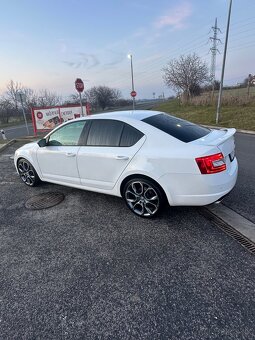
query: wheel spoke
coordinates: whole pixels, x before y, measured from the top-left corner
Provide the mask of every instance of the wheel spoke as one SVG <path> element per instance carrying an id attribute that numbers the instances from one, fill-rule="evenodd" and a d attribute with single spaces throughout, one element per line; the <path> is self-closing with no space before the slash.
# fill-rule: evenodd
<path id="1" fill-rule="evenodd" d="M 31 170 L 30 169 L 27 173 L 29 177 L 33 180 L 34 180 L 35 176 L 33 171 Z"/>
<path id="2" fill-rule="evenodd" d="M 33 183 L 32 179 L 28 176 L 27 175 L 26 182 L 29 186 L 30 185 Z"/>
<path id="3" fill-rule="evenodd" d="M 138 202 L 133 205 L 133 210 L 139 215 L 143 215 L 144 213 L 144 205 L 142 203 Z M 139 208 L 140 206 L 140 210 Z"/>
<path id="4" fill-rule="evenodd" d="M 140 195 L 143 194 L 143 183 L 141 182 L 134 182 L 131 185 L 131 189 L 132 187 L 133 191 L 136 195 Z"/>
<path id="5" fill-rule="evenodd" d="M 150 187 L 148 187 L 144 193 L 144 198 L 149 201 L 158 200 L 158 196 L 154 189 Z"/>
<path id="6" fill-rule="evenodd" d="M 126 202 L 133 212 L 140 216 L 148 217 L 153 215 L 157 212 L 159 208 L 160 200 L 157 191 L 152 187 L 145 182 L 139 181 L 135 181 L 130 183 L 126 190 L 125 195 Z"/>
<path id="7" fill-rule="evenodd" d="M 30 168 L 29 164 L 27 162 L 23 162 L 23 168 L 25 172 L 28 172 Z"/>
<path id="8" fill-rule="evenodd" d="M 36 175 L 33 168 L 30 163 L 24 160 L 21 160 L 17 166 L 19 174 L 21 179 L 25 184 L 29 186 L 33 186 L 34 184 L 36 179 Z"/>
<path id="9" fill-rule="evenodd" d="M 133 192 L 129 190 L 127 190 L 126 193 L 126 197 L 127 201 L 132 202 L 137 202 L 137 201 L 139 198 L 140 197 Z"/>
<path id="10" fill-rule="evenodd" d="M 156 214 L 154 213 L 158 210 L 158 206 L 150 202 L 146 202 L 144 206 L 144 207 L 151 215 Z"/>
<path id="11" fill-rule="evenodd" d="M 26 182 L 26 175 L 25 174 L 21 174 L 20 176 L 23 182 Z"/>
<path id="12" fill-rule="evenodd" d="M 20 173 L 21 173 L 25 172 L 23 165 L 23 163 L 19 163 L 18 169 Z"/>

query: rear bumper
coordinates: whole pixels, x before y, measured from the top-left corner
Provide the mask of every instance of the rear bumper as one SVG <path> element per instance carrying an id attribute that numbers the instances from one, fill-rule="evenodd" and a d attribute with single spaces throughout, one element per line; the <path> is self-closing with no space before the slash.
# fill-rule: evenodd
<path id="1" fill-rule="evenodd" d="M 226 171 L 220 173 L 207 175 L 195 174 L 166 174 L 160 178 L 160 183 L 163 188 L 165 188 L 166 194 L 170 205 L 177 206 L 201 206 L 210 204 L 220 199 L 231 191 L 234 187 L 237 179 L 238 171 L 238 165 L 236 157 L 226 170 Z"/>

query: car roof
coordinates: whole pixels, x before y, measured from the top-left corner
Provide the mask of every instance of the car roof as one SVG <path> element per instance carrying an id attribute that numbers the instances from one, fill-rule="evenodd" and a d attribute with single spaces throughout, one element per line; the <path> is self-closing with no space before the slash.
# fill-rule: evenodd
<path id="1" fill-rule="evenodd" d="M 98 114 L 94 114 L 87 116 L 86 117 L 86 118 L 99 119 L 117 119 L 128 118 L 141 121 L 142 120 L 155 115 L 159 114 L 161 112 L 156 111 L 142 110 L 133 110 L 135 111 L 129 110 L 131 111 L 117 111 L 102 113 Z"/>

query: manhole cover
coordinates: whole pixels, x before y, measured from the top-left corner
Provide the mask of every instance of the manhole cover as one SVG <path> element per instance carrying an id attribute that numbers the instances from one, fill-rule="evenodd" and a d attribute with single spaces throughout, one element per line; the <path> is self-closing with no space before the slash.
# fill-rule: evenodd
<path id="1" fill-rule="evenodd" d="M 28 200 L 26 201 L 25 206 L 28 209 L 35 210 L 46 209 L 54 206 L 60 203 L 64 200 L 65 197 L 64 194 L 56 192 L 47 192 L 49 193 L 44 193 L 34 196 Z"/>

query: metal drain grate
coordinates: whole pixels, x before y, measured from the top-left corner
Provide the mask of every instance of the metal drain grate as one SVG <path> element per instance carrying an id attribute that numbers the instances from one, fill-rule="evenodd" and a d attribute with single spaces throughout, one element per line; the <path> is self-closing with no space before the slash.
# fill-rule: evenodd
<path id="1" fill-rule="evenodd" d="M 37 210 L 46 209 L 54 206 L 62 202 L 64 199 L 65 198 L 64 194 L 57 192 L 47 192 L 49 193 L 44 193 L 34 196 L 28 200 L 26 201 L 25 206 L 28 209 L 33 210 Z"/>
<path id="2" fill-rule="evenodd" d="M 233 228 L 227 224 L 225 223 L 218 217 L 211 212 L 206 209 L 201 209 L 200 212 L 201 214 L 210 220 L 227 234 L 233 238 L 249 251 L 255 255 L 255 244 L 250 240 Z"/>

